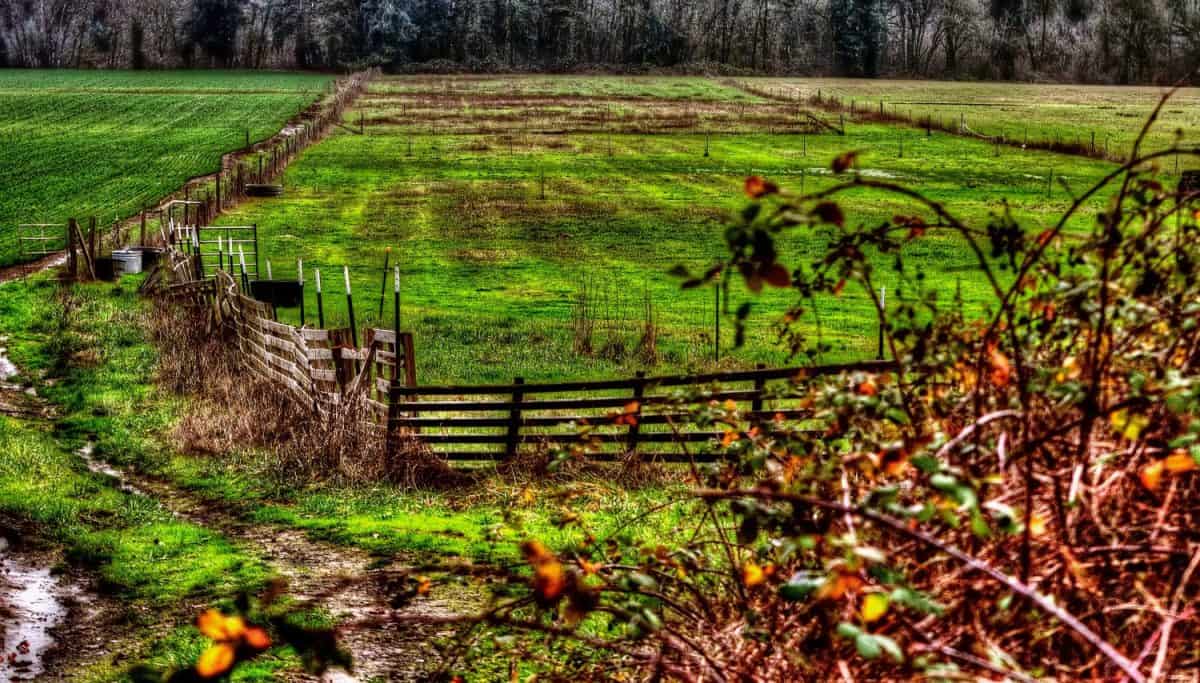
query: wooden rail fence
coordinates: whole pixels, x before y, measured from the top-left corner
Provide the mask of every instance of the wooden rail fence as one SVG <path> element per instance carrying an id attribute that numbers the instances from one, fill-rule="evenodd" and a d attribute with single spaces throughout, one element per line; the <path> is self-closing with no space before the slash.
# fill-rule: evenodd
<path id="1" fill-rule="evenodd" d="M 894 363 L 878 361 L 804 368 L 778 368 L 694 375 L 648 376 L 598 381 L 528 383 L 517 377 L 511 384 L 438 386 L 417 384 L 413 334 L 371 327 L 362 331 L 363 348 L 355 348 L 352 330 L 295 327 L 277 322 L 271 306 L 243 294 L 238 278 L 220 269 L 211 277 L 197 278 L 196 255 L 169 248 L 162 266 L 147 279 L 147 287 L 161 286 L 166 297 L 206 313 L 210 330 L 225 330 L 235 341 L 244 366 L 297 399 L 323 412 L 345 410 L 357 400 L 365 407 L 365 419 L 386 438 L 390 450 L 417 439 L 446 461 L 494 461 L 514 458 L 526 448 L 544 449 L 584 443 L 592 460 L 614 460 L 635 454 L 643 459 L 670 462 L 710 458 L 694 446 L 719 439 L 724 432 L 696 426 L 689 411 L 711 402 L 735 402 L 746 417 L 768 425 L 778 418 L 793 422 L 811 416 L 803 406 L 808 390 L 804 380 L 848 372 L 877 373 L 893 371 Z"/>

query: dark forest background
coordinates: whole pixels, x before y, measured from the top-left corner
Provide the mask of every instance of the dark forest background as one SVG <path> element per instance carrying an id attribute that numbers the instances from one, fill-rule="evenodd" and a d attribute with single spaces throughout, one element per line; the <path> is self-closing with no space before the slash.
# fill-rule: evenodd
<path id="1" fill-rule="evenodd" d="M 1122 83 L 1174 82 L 1200 67 L 1200 0 L 0 0 L 0 66 L 150 68 L 197 67 L 345 69 L 376 65 L 390 71 L 567 71 L 741 73 L 1001 79 Z"/>

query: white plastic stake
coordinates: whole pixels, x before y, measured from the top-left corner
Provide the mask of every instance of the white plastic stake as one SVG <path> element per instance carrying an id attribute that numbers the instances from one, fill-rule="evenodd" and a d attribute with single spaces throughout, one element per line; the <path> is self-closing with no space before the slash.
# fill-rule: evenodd
<path id="1" fill-rule="evenodd" d="M 345 291 L 347 295 L 351 295 L 351 288 L 349 272 L 348 266 L 344 266 L 344 271 Z"/>
<path id="2" fill-rule="evenodd" d="M 315 269 L 315 281 L 316 291 L 318 294 L 322 293 L 322 289 L 321 278 L 319 269 Z"/>
<path id="3" fill-rule="evenodd" d="M 273 280 L 273 276 L 271 263 L 269 259 L 266 260 L 267 280 Z"/>
<path id="4" fill-rule="evenodd" d="M 397 265 L 394 270 L 394 292 L 399 295 L 400 292 L 400 271 Z"/>
<path id="5" fill-rule="evenodd" d="M 304 282 L 303 267 L 303 263 L 302 259 L 297 259 L 298 276 L 298 280 L 302 285 Z"/>

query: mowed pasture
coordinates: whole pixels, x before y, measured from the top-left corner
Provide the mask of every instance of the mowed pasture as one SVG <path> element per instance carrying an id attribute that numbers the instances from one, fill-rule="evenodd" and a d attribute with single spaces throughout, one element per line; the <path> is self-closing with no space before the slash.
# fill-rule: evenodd
<path id="1" fill-rule="evenodd" d="M 222 154 L 244 147 L 248 135 L 251 142 L 267 138 L 324 93 L 332 78 L 313 74 L 205 71 L 147 72 L 0 70 L 0 267 L 18 261 L 17 225 L 66 223 L 67 219 L 96 217 L 102 225 L 129 216 L 179 188 L 189 178 L 218 170 Z"/>
<path id="2" fill-rule="evenodd" d="M 928 118 L 955 126 L 963 123 L 969 131 L 983 136 L 1002 137 L 1018 145 L 1030 141 L 1051 141 L 1091 148 L 1093 141 L 1097 152 L 1113 158 L 1126 158 L 1148 117 L 1170 88 L 1149 86 L 1046 85 L 1019 83 L 963 82 L 811 78 L 743 78 L 735 81 L 752 91 L 787 99 L 834 99 L 843 106 L 874 114 L 882 102 L 885 113 L 920 121 Z M 1166 149 L 1177 141 L 1190 145 L 1200 145 L 1200 88 L 1181 88 L 1172 94 L 1146 139 L 1143 150 Z M 1174 159 L 1166 159 L 1162 165 L 1169 174 L 1175 172 Z M 1180 158 L 1180 168 L 1196 167 L 1194 160 Z"/>
<path id="3" fill-rule="evenodd" d="M 746 175 L 764 175 L 792 191 L 814 191 L 841 181 L 828 170 L 832 157 L 847 150 L 859 150 L 859 174 L 916 188 L 980 227 L 1007 206 L 1028 230 L 1041 230 L 1055 220 L 1079 192 L 1115 168 L 1110 162 L 1002 147 L 971 138 L 848 119 L 846 136 L 835 135 L 798 105 L 752 96 L 723 82 L 693 79 L 542 77 L 400 77 L 377 80 L 346 119 L 365 124 L 365 136 L 342 129 L 303 154 L 285 173 L 285 197 L 249 201 L 220 221 L 228 225 L 258 224 L 262 248 L 277 278 L 295 274 L 297 258 L 305 260 L 308 323 L 315 322 L 314 268 L 323 271 L 326 326 L 347 323 L 341 267 L 350 266 L 358 324 L 391 323 L 391 284 L 382 271 L 387 247 L 403 272 L 403 326 L 416 332 L 419 383 L 533 381 L 627 375 L 638 369 L 666 372 L 785 363 L 773 323 L 793 300 L 775 291 L 752 297 L 739 282 L 732 283 L 729 309 L 747 299 L 756 303 L 744 348 L 734 350 L 730 316 L 723 319 L 721 360 L 714 359 L 714 289 L 683 290 L 668 271 L 678 263 L 702 271 L 724 254 L 723 228 L 748 201 L 741 190 Z M 892 299 L 933 288 L 947 301 L 960 289 L 966 305 L 978 308 L 986 295 L 969 252 L 956 237 L 922 240 L 906 254 L 908 273 L 903 277 L 881 258 L 877 275 Z M 833 346 L 821 361 L 857 360 L 875 356 L 877 327 L 872 304 L 864 292 L 845 291 L 839 298 L 819 301 L 820 322 L 807 327 Z M 873 190 L 859 190 L 844 199 L 849 221 L 873 223 L 914 211 L 913 205 Z M 804 229 L 784 237 L 784 263 L 809 265 L 829 241 L 825 230 Z M 287 309 L 280 317 L 294 323 L 298 312 Z M 654 345 L 644 343 L 652 321 Z"/>

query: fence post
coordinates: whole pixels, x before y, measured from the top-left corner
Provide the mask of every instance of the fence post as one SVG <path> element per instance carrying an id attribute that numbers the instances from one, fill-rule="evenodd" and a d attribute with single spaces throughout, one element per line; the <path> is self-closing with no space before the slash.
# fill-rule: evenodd
<path id="1" fill-rule="evenodd" d="M 67 257 L 67 269 L 69 273 L 69 277 L 72 281 L 76 278 L 77 270 L 77 262 L 75 233 L 77 230 L 74 217 L 68 220 L 67 233 L 68 256 Z"/>
<path id="2" fill-rule="evenodd" d="M 752 401 L 752 412 L 760 412 L 763 408 L 763 394 L 765 390 L 765 380 L 761 377 L 756 377 L 754 381 L 754 389 L 755 395 Z M 760 371 L 766 369 L 766 365 L 762 363 L 757 363 L 755 369 Z"/>
<path id="3" fill-rule="evenodd" d="M 642 401 L 644 396 L 645 386 L 645 371 L 637 371 L 636 377 L 633 387 L 633 402 L 637 405 L 633 411 L 633 421 L 630 422 L 628 429 L 628 452 L 632 454 L 637 451 L 640 432 L 640 419 L 642 412 Z"/>
<path id="4" fill-rule="evenodd" d="M 523 402 L 524 392 L 518 388 L 513 392 L 512 397 L 513 408 L 510 412 L 510 416 L 507 437 L 505 459 L 510 460 L 516 456 L 518 447 L 520 442 L 521 420 L 521 409 L 520 404 Z M 514 385 L 523 385 L 525 382 L 524 378 L 518 377 L 514 379 Z"/>
<path id="5" fill-rule="evenodd" d="M 878 345 L 877 360 L 884 360 L 884 347 L 885 343 L 884 334 L 884 330 L 886 318 L 886 289 L 882 286 L 880 290 L 879 315 L 878 340 Z"/>

